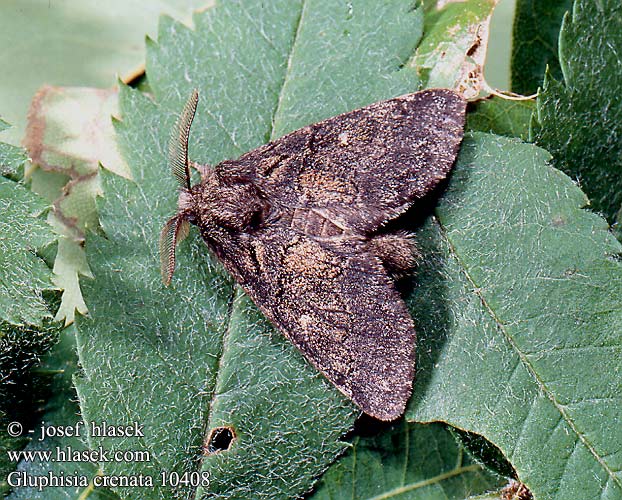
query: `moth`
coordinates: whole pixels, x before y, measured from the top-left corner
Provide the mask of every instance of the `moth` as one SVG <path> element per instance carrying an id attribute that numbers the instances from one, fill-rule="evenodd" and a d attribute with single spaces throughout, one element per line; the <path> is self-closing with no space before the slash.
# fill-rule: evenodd
<path id="1" fill-rule="evenodd" d="M 415 370 L 415 330 L 413 321 L 395 286 L 395 276 L 413 266 L 413 243 L 409 233 L 385 231 L 386 224 L 404 212 L 448 175 L 455 161 L 463 137 L 466 102 L 460 94 L 447 89 L 431 89 L 382 101 L 302 128 L 247 153 L 235 160 L 226 160 L 215 166 L 197 164 L 188 160 L 188 138 L 198 102 L 198 93 L 195 89 L 180 116 L 169 146 L 169 162 L 179 185 L 178 213 L 164 225 L 160 239 L 161 268 L 164 284 L 169 285 L 175 269 L 175 245 L 187 234 L 189 223 L 197 225 L 205 243 L 266 316 L 332 384 L 368 414 L 381 420 L 392 420 L 402 415 L 411 393 Z M 192 186 L 190 180 L 191 165 L 201 173 L 201 182 Z"/>

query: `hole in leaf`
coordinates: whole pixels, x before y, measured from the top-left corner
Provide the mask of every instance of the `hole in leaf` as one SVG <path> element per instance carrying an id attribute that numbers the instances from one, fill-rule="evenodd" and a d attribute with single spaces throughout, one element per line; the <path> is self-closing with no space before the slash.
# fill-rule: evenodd
<path id="1" fill-rule="evenodd" d="M 608 260 L 612 261 L 613 262 L 622 262 L 622 255 L 620 254 L 611 254 L 607 256 Z"/>
<path id="2" fill-rule="evenodd" d="M 206 440 L 206 444 L 204 448 L 206 455 L 214 454 L 226 451 L 228 451 L 236 437 L 233 428 L 224 426 L 226 427 L 217 427 L 211 430 Z"/>
<path id="3" fill-rule="evenodd" d="M 512 465 L 503 454 L 503 452 L 494 444 L 486 440 L 483 436 L 456 428 L 448 427 L 460 443 L 475 460 L 491 470 L 504 477 L 517 479 L 518 475 Z M 518 500 L 523 500 L 520 496 Z"/>

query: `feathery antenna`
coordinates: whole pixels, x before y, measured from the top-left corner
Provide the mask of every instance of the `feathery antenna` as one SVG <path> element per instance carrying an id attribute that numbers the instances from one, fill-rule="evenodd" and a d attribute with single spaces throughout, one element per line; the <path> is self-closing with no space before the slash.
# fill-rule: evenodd
<path id="1" fill-rule="evenodd" d="M 167 221 L 161 233 L 159 243 L 161 270 L 162 280 L 166 287 L 170 284 L 175 268 L 175 255 L 176 245 L 184 239 L 188 235 L 189 227 L 188 221 L 183 219 L 179 216 L 175 216 Z"/>
<path id="2" fill-rule="evenodd" d="M 177 121 L 169 142 L 169 154 L 168 159 L 171 170 L 178 182 L 181 189 L 190 189 L 190 174 L 188 156 L 188 142 L 191 125 L 194 118 L 198 102 L 198 90 L 194 89 Z M 169 285 L 175 269 L 175 255 L 176 245 L 188 235 L 189 223 L 180 213 L 167 221 L 161 232 L 159 243 L 161 273 L 164 284 Z"/>
<path id="3" fill-rule="evenodd" d="M 192 122 L 195 115 L 199 97 L 197 89 L 194 89 L 181 114 L 177 121 L 175 128 L 169 142 L 169 164 L 173 174 L 177 180 L 181 188 L 190 189 L 190 175 L 188 159 L 188 142 L 189 134 Z"/>

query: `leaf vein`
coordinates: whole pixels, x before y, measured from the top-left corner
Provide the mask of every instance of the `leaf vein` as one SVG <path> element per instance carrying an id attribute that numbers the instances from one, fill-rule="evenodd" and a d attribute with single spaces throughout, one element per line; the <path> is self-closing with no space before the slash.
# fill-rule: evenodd
<path id="1" fill-rule="evenodd" d="M 395 488 L 385 493 L 370 498 L 367 500 L 384 500 L 390 498 L 412 491 L 436 484 L 456 476 L 466 473 L 479 471 L 481 467 L 477 464 L 472 464 L 467 466 L 461 467 L 435 476 L 428 479 L 405 485 L 401 487 Z"/>
<path id="2" fill-rule="evenodd" d="M 213 389 L 209 399 L 209 407 L 206 422 L 203 431 L 203 443 L 207 437 L 210 426 L 211 417 L 213 413 L 213 405 L 216 399 L 218 392 L 218 388 L 221 382 L 221 376 L 223 363 L 232 326 L 232 319 L 235 300 L 240 290 L 240 286 L 233 285 L 231 294 L 229 298 L 227 316 L 227 324 L 224 333 L 220 352 L 219 352 Z M 197 462 L 197 469 L 200 470 L 202 466 L 205 455 L 203 452 L 200 459 Z M 198 488 L 194 488 L 191 498 L 197 499 Z"/>
<path id="3" fill-rule="evenodd" d="M 622 480 L 619 479 L 611 468 L 600 455 L 584 434 L 579 429 L 566 410 L 557 400 L 555 396 L 540 377 L 530 361 L 527 355 L 521 350 L 507 330 L 505 325 L 488 303 L 486 299 L 470 274 L 467 267 L 460 258 L 456 249 L 452 243 L 448 235 L 445 227 L 438 218 L 435 218 L 440 230 L 441 235 L 448 246 L 450 252 L 459 264 L 464 276 L 471 285 L 473 289 L 473 293 L 477 296 L 486 311 L 502 333 L 506 340 L 514 351 L 518 354 L 523 364 L 534 380 L 539 388 L 548 398 L 574 433 L 618 487 L 622 488 Z"/>
<path id="4" fill-rule="evenodd" d="M 303 24 L 303 20 L 306 4 L 306 0 L 303 0 L 301 5 L 299 17 L 297 18 L 295 33 L 292 42 L 291 49 L 289 52 L 287 59 L 287 64 L 284 76 L 282 81 L 277 99 L 277 102 L 272 115 L 272 119 L 270 129 L 268 136 L 270 140 L 274 140 L 273 134 L 274 134 L 276 120 L 279 112 L 284 94 L 284 89 L 288 80 L 291 69 L 293 56 L 300 32 L 301 27 Z"/>

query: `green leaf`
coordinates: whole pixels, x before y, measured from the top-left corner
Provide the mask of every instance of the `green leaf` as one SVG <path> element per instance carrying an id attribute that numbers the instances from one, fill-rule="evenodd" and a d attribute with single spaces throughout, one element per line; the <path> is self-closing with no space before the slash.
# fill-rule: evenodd
<path id="1" fill-rule="evenodd" d="M 524 140 L 528 140 L 529 136 L 531 117 L 535 108 L 535 101 L 529 100 L 515 100 L 495 96 L 482 100 L 472 103 L 467 118 L 466 130 L 486 132 L 504 136 L 520 138 Z"/>
<path id="2" fill-rule="evenodd" d="M 560 79 L 562 75 L 558 57 L 558 41 L 561 24 L 565 13 L 571 9 L 573 0 L 549 0 L 545 1 L 517 0 L 513 33 L 513 42 L 511 62 L 511 87 L 514 92 L 525 95 L 535 94 L 543 83 L 546 66 L 556 79 Z"/>
<path id="3" fill-rule="evenodd" d="M 0 260 L 0 442 L 3 450 L 19 448 L 25 444 L 21 438 L 14 439 L 7 434 L 7 424 L 19 417 L 31 418 L 32 404 L 30 398 L 28 370 L 56 339 L 57 328 L 48 321 L 51 317 L 48 303 L 42 295 L 52 289 L 51 271 L 36 252 L 55 241 L 55 236 L 50 228 L 40 216 L 47 208 L 44 202 L 21 184 L 0 175 Z M 19 165 L 25 161 L 23 150 L 0 143 L 0 165 L 6 165 L 19 158 Z M 3 452 L 0 458 L 0 492 L 7 490 L 6 475 L 14 466 Z M 2 122 L 0 128 L 6 125 Z"/>
<path id="4" fill-rule="evenodd" d="M 3 0 L 0 18 L 0 64 L 7 69 L 0 80 L 0 98 L 4 115 L 16 127 L 2 134 L 3 140 L 15 145 L 20 145 L 26 125 L 26 113 L 33 95 L 42 85 L 52 83 L 56 85 L 108 87 L 114 84 L 117 74 L 128 80 L 141 71 L 145 56 L 143 42 L 145 33 L 155 33 L 159 15 L 164 13 L 180 19 L 189 20 L 191 11 L 211 3 L 206 0 L 161 0 L 151 1 L 129 0 L 110 0 L 104 3 L 96 0 L 70 0 L 59 2 L 48 0 Z"/>
<path id="5" fill-rule="evenodd" d="M 7 431 L 8 424 L 12 422 L 19 422 L 26 430 L 35 421 L 38 415 L 37 411 L 39 407 L 41 394 L 38 388 L 38 381 L 32 379 L 30 369 L 38 360 L 54 343 L 57 339 L 58 328 L 46 321 L 43 327 L 19 326 L 12 325 L 0 321 L 0 495 L 10 490 L 7 480 L 8 474 L 15 469 L 17 464 L 9 459 L 7 450 L 20 450 L 27 444 L 27 438 L 23 434 L 19 436 L 10 436 Z"/>
<path id="6" fill-rule="evenodd" d="M 456 88 L 461 87 L 466 88 L 473 78 L 479 83 L 486 50 L 488 25 L 497 0 L 468 0 L 463 2 L 442 2 L 444 6 L 438 10 L 435 5 L 440 2 L 426 2 L 425 34 L 410 65 L 417 69 L 425 87 Z"/>
<path id="7" fill-rule="evenodd" d="M 601 212 L 611 221 L 622 204 L 622 104 L 619 93 L 622 83 L 622 4 L 616 0 L 576 0 L 571 14 L 565 17 L 560 36 L 560 61 L 564 79 L 562 83 L 547 74 L 544 87 L 537 100 L 537 121 L 534 125 L 535 142 L 550 151 L 553 156 L 554 165 L 578 180 L 590 199 L 594 209 Z"/>
<path id="8" fill-rule="evenodd" d="M 29 191 L 21 184 L 0 176 L 0 254 L 0 268 L 2 272 L 0 283 L 0 322 L 16 326 L 42 326 L 43 320 L 51 315 L 41 293 L 53 288 L 50 271 L 44 261 L 37 256 L 36 251 L 54 242 L 55 236 L 50 227 L 40 216 L 48 209 L 45 202 Z"/>
<path id="9" fill-rule="evenodd" d="M 15 175 L 19 167 L 21 167 L 27 162 L 28 158 L 24 150 L 16 146 L 4 143 L 0 143 L 0 176 Z M 0 132 L 10 128 L 9 124 L 0 118 Z"/>
<path id="10" fill-rule="evenodd" d="M 81 452 L 87 449 L 82 437 L 46 437 L 41 440 L 41 426 L 75 427 L 78 422 L 82 425 L 74 387 L 71 379 L 77 368 L 77 359 L 75 351 L 75 329 L 71 327 L 63 330 L 59 341 L 45 357 L 33 372 L 39 383 L 45 385 L 45 389 L 39 389 L 45 401 L 44 409 L 39 420 L 33 427 L 35 431 L 32 439 L 24 449 L 27 452 L 46 451 L 59 449 L 67 453 L 69 449 Z M 105 487 L 94 488 L 90 485 L 86 487 L 48 487 L 41 491 L 35 487 L 19 487 L 13 489 L 7 500 L 59 500 L 72 499 L 77 500 L 85 498 L 96 500 L 114 500 L 119 498 Z M 26 473 L 31 477 L 45 477 L 51 474 L 57 477 L 84 477 L 84 481 L 89 481 L 98 473 L 97 466 L 90 462 L 72 460 L 65 462 L 56 461 L 22 460 L 16 466 L 17 471 Z"/>
<path id="11" fill-rule="evenodd" d="M 104 197 L 99 217 L 106 237 L 95 236 L 87 242 L 89 263 L 97 281 L 84 285 L 91 318 L 78 321 L 78 352 L 85 376 L 75 379 L 85 420 L 121 424 L 136 421 L 146 426 L 144 439 L 90 439 L 91 447 L 150 450 L 154 457 L 150 463 L 104 464 L 103 473 L 146 474 L 158 480 L 160 472 L 206 471 L 210 473 L 210 488 L 197 490 L 196 496 L 211 494 L 224 498 L 281 498 L 301 495 L 346 446 L 339 438 L 351 427 L 357 412 L 261 315 L 206 250 L 196 232 L 179 248 L 177 271 L 170 289 L 163 288 L 159 274 L 158 237 L 162 225 L 176 210 L 177 195 L 174 181 L 165 167 L 168 136 L 185 100 L 195 86 L 202 96 L 190 139 L 190 158 L 206 164 L 235 157 L 299 126 L 385 98 L 415 90 L 420 86 L 413 69 L 404 66 L 417 45 L 422 29 L 422 11 L 408 2 L 395 1 L 381 4 L 362 0 L 339 6 L 326 0 L 226 2 L 195 16 L 195 32 L 164 17 L 161 23 L 158 43 L 149 42 L 147 73 L 154 100 L 124 88 L 121 94 L 119 139 L 134 181 L 103 172 Z M 215 454 L 206 452 L 206 438 L 219 427 L 229 427 L 234 437 L 229 450 Z M 141 498 L 171 498 L 171 487 L 141 490 Z M 186 495 L 191 488 L 181 486 L 175 494 Z M 136 495 L 135 490 L 118 489 L 121 495 Z"/>
<path id="12" fill-rule="evenodd" d="M 493 475 L 474 462 L 446 428 L 440 424 L 414 424 L 403 421 L 369 437 L 355 437 L 350 450 L 325 473 L 315 492 L 308 498 L 315 500 L 348 498 L 353 499 L 372 499 L 377 500 L 395 498 L 414 500 L 433 499 L 463 500 L 473 495 L 501 487 L 505 481 Z"/>
<path id="13" fill-rule="evenodd" d="M 550 156 L 538 147 L 499 137 L 477 134 L 465 140 L 450 185 L 437 210 L 437 220 L 428 222 L 419 240 L 426 259 L 419 270 L 418 286 L 410 301 L 419 335 L 419 371 L 407 416 L 412 421 L 441 421 L 483 436 L 500 448 L 537 499 L 618 498 L 622 495 L 621 460 L 622 432 L 616 422 L 622 388 L 622 372 L 617 369 L 622 341 L 622 312 L 618 298 L 622 293 L 622 264 L 617 260 L 622 247 L 608 231 L 606 221 L 583 208 L 588 202 L 583 194 L 565 175 L 547 165 Z"/>

